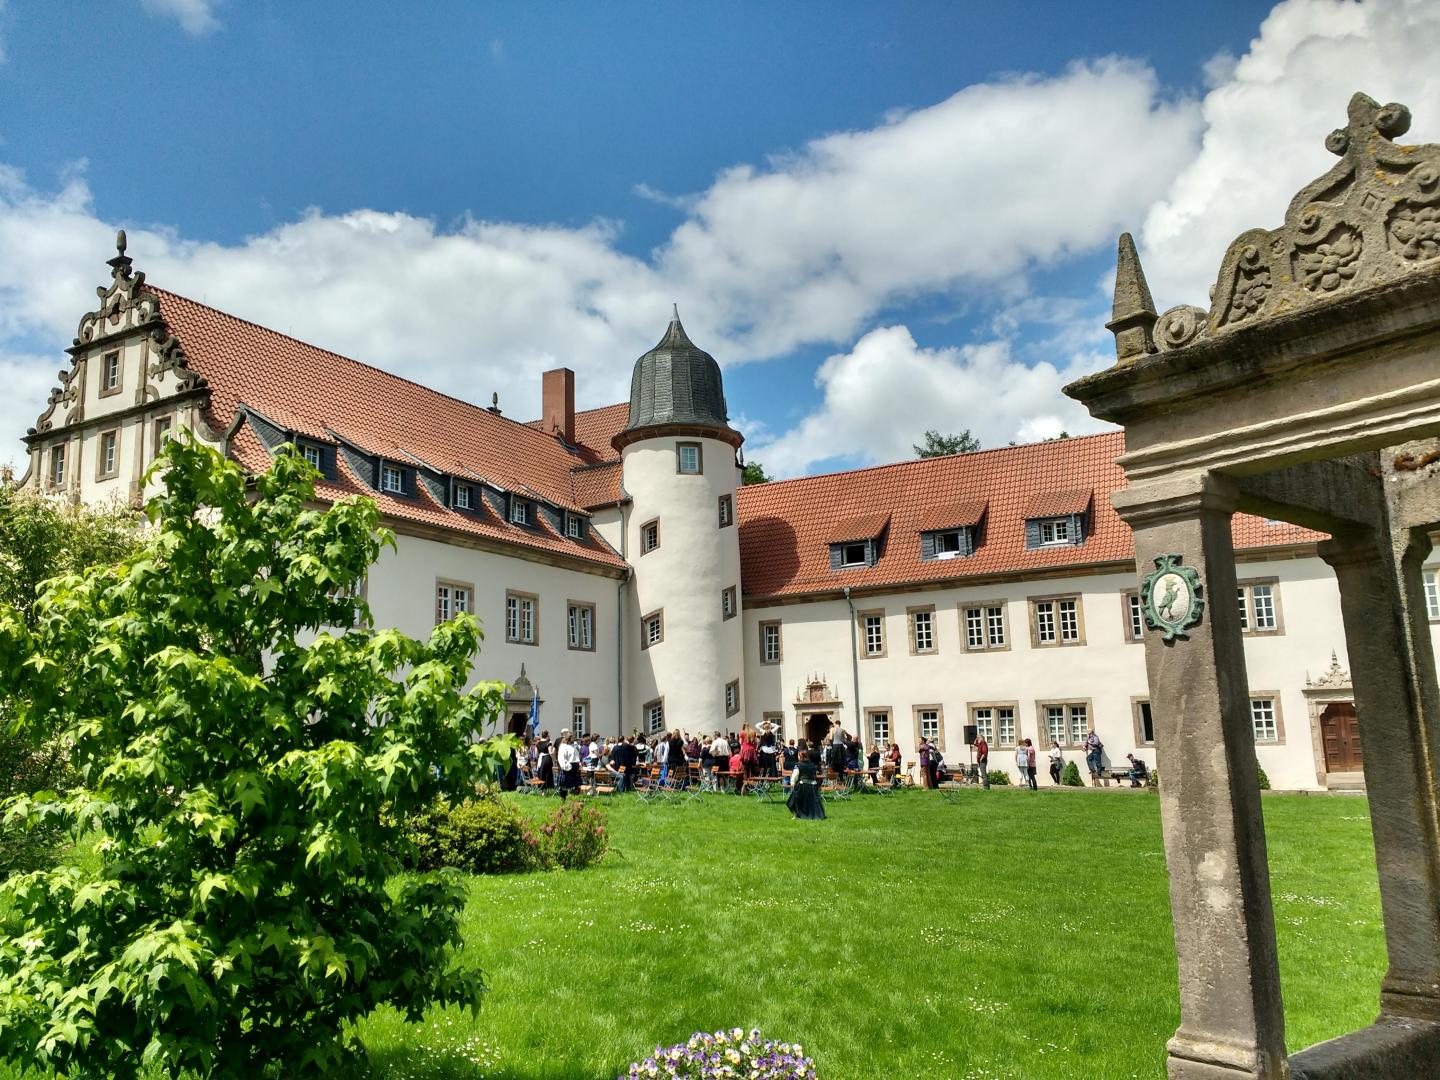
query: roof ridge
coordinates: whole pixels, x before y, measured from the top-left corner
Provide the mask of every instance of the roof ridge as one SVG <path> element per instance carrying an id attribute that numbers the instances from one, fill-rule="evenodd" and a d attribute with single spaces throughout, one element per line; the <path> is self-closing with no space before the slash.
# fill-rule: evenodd
<path id="1" fill-rule="evenodd" d="M 534 428 L 527 422 L 518 421 L 499 412 L 492 412 L 487 408 L 367 362 L 356 359 L 205 303 L 179 293 L 157 286 L 147 280 L 145 287 L 159 294 L 162 301 L 161 314 L 164 318 L 163 301 L 166 296 L 189 303 L 223 317 L 316 351 L 344 362 L 368 369 L 390 379 L 416 388 L 424 392 L 453 402 L 465 408 L 491 416 L 544 438 L 549 438 L 549 433 Z"/>
<path id="2" fill-rule="evenodd" d="M 1072 444 L 1076 442 L 1123 435 L 1122 428 L 1109 431 L 1041 440 L 1035 442 L 980 449 L 966 452 L 891 462 L 769 481 L 760 484 L 744 485 L 743 488 L 763 489 L 815 480 L 910 467 L 920 467 L 932 462 L 944 459 L 974 458 L 984 455 L 1016 451 L 1033 447 L 1059 443 Z"/>

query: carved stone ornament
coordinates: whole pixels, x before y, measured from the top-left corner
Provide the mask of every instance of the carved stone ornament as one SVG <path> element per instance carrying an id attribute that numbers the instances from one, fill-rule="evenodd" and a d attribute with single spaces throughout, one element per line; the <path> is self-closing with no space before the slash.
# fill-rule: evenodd
<path id="1" fill-rule="evenodd" d="M 1440 146 L 1395 144 L 1410 126 L 1410 111 L 1401 104 L 1380 104 L 1358 92 L 1349 102 L 1347 127 L 1331 132 L 1324 145 L 1341 159 L 1330 171 L 1301 190 L 1290 202 L 1283 225 L 1275 230 L 1250 230 L 1237 237 L 1226 252 L 1212 296 L 1206 330 L 1212 335 L 1245 327 L 1267 318 L 1293 312 L 1419 271 L 1440 268 Z M 1156 349 L 1183 347 L 1205 335 L 1200 331 L 1181 342 L 1169 341 L 1157 327 Z M 1176 335 L 1186 327 L 1177 323 Z"/>
<path id="2" fill-rule="evenodd" d="M 1168 310 L 1158 317 L 1153 333 L 1155 349 L 1161 352 L 1182 347 L 1191 343 L 1206 334 L 1208 327 L 1208 314 L 1204 309 L 1189 305 L 1179 305 Z"/>
<path id="3" fill-rule="evenodd" d="M 1141 588 L 1141 604 L 1145 623 L 1149 628 L 1160 630 L 1166 643 L 1172 642 L 1178 637 L 1186 637 L 1184 631 L 1200 623 L 1204 609 L 1203 588 L 1198 571 L 1192 567 L 1181 566 L 1182 556 L 1178 554 L 1162 554 L 1154 559 L 1156 569 L 1144 577 Z"/>
<path id="4" fill-rule="evenodd" d="M 1329 669 L 1317 679 L 1310 679 L 1307 674 L 1306 688 L 1321 690 L 1333 689 L 1338 690 L 1348 690 L 1352 687 L 1350 674 L 1338 662 L 1338 655 L 1332 651 Z"/>

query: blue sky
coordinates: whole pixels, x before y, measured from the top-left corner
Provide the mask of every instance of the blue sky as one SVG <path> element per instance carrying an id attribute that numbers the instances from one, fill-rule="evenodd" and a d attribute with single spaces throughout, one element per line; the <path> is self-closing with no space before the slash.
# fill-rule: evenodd
<path id="1" fill-rule="evenodd" d="M 19 458 L 17 437 L 39 412 L 76 322 L 92 298 L 115 226 L 128 227 L 132 254 L 156 283 L 476 401 L 497 389 L 509 414 L 537 414 L 540 370 L 563 363 L 577 368 L 582 406 L 619 400 L 635 356 L 660 336 L 673 298 L 694 338 L 725 364 L 729 403 L 755 457 L 784 475 L 901 457 L 926 427 L 973 428 L 987 445 L 1087 429 L 1087 419 L 1057 395 L 1063 381 L 1107 363 L 1106 282 L 1120 228 L 1136 231 L 1160 303 L 1201 302 L 1227 241 L 1244 227 L 1276 223 L 1291 192 L 1329 165 L 1321 144 L 1355 88 L 1412 105 L 1418 138 L 1440 132 L 1440 87 L 1430 71 L 1440 33 L 1434 6 L 1411 0 L 1260 3 L 830 4 L 343 4 L 138 0 L 101 13 L 92 3 L 0 3 L 0 372 L 13 391 L 0 405 L 0 461 Z"/>

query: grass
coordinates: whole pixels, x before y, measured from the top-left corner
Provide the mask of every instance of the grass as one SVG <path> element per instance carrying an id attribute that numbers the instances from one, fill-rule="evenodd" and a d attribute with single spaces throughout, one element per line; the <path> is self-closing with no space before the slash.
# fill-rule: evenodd
<path id="1" fill-rule="evenodd" d="M 480 965 L 493 988 L 480 1015 L 439 1012 L 413 1027 L 389 1010 L 367 1017 L 360 1030 L 377 1075 L 388 1080 L 607 1080 L 660 1044 L 681 1041 L 696 1030 L 740 1026 L 806 1045 L 823 1080 L 884 1077 L 985 1078 L 1162 1077 L 1164 1044 L 1178 1023 L 1175 960 L 1156 798 L 1141 793 L 965 791 L 953 805 L 927 792 L 830 805 L 825 822 L 792 822 L 783 807 L 718 795 L 690 805 L 646 807 L 623 797 L 612 806 L 613 852 L 589 871 L 474 878 L 465 918 L 466 962 Z M 1290 1048 L 1299 1048 L 1362 1026 L 1373 1018 L 1385 959 L 1367 807 L 1362 799 L 1270 796 L 1264 801 Z M 20 1075 L 0 1064 L 0 1080 Z"/>
<path id="2" fill-rule="evenodd" d="M 964 793 L 955 805 L 923 792 L 832 805 L 825 823 L 792 822 L 783 808 L 718 796 L 688 806 L 646 807 L 622 798 L 612 808 L 615 851 L 599 866 L 583 872 L 476 879 L 466 914 L 466 959 L 485 969 L 493 989 L 479 1018 L 446 1013 L 415 1029 L 386 1012 L 368 1018 L 361 1031 L 379 1075 L 397 1080 L 483 1076 L 498 1080 L 610 1078 L 658 1044 L 680 1041 L 696 1030 L 740 1026 L 805 1044 L 824 1080 L 881 1077 L 1161 1077 L 1165 1042 L 1178 1024 L 1175 963 L 1157 800 L 1141 794 L 997 791 Z M 1276 796 L 1264 800 L 1290 1048 L 1294 1049 L 1362 1026 L 1374 1018 L 1385 952 L 1366 805 L 1361 799 Z"/>

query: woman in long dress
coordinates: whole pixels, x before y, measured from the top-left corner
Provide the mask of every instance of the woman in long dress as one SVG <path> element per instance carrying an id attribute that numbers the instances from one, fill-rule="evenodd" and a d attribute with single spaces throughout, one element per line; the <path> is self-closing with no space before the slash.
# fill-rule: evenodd
<path id="1" fill-rule="evenodd" d="M 536 776 L 542 782 L 542 786 L 547 789 L 554 786 L 554 763 L 548 730 L 541 730 L 539 739 L 536 744 Z"/>
<path id="2" fill-rule="evenodd" d="M 819 790 L 817 777 L 820 753 L 807 750 L 805 741 L 801 740 L 798 747 L 799 753 L 796 767 L 791 777 L 791 791 L 786 801 L 793 818 L 818 820 L 826 817 Z"/>

